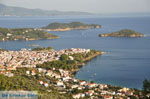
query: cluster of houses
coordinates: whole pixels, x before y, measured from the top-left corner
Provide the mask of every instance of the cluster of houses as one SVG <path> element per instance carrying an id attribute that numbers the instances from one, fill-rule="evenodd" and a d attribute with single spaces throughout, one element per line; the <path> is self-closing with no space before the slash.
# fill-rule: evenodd
<path id="1" fill-rule="evenodd" d="M 76 48 L 78 49 L 72 48 L 70 49 L 66 49 L 58 51 L 53 50 L 51 51 L 33 51 L 25 49 L 18 51 L 1 51 L 0 54 L 0 66 L 6 66 L 15 67 L 13 66 L 18 67 L 36 67 L 37 64 L 41 64 L 48 61 L 59 60 L 60 56 L 63 54 L 67 54 L 67 55 L 71 54 L 80 53 L 86 53 L 91 51 L 88 49 L 84 49 Z M 73 57 L 69 57 L 72 59 L 73 61 Z"/>
<path id="2" fill-rule="evenodd" d="M 81 80 L 77 79 L 73 76 L 71 71 L 69 71 L 61 69 L 57 69 L 55 68 L 51 69 L 37 68 L 36 66 L 37 64 L 41 64 L 48 61 L 59 60 L 60 56 L 63 54 L 72 55 L 70 54 L 81 53 L 87 53 L 91 51 L 88 49 L 81 49 L 77 48 L 77 49 L 72 48 L 70 49 L 66 49 L 58 51 L 53 50 L 51 51 L 32 51 L 24 49 L 25 50 L 15 51 L 1 51 L 0 54 L 0 74 L 3 74 L 9 77 L 11 77 L 15 75 L 11 73 L 12 70 L 16 70 L 17 67 L 30 67 L 34 68 L 32 70 L 28 70 L 26 71 L 26 75 L 30 76 L 41 75 L 47 76 L 51 78 L 56 79 L 52 81 L 48 79 L 46 81 L 40 80 L 38 80 L 38 83 L 42 86 L 49 88 L 49 86 L 55 86 L 55 88 L 60 89 L 61 89 L 60 93 L 72 93 L 72 97 L 75 99 L 77 99 L 87 97 L 91 97 L 94 99 L 104 98 L 105 99 L 112 99 L 116 98 L 123 99 L 128 98 L 128 96 L 134 96 L 138 98 L 139 97 L 135 94 L 135 90 L 132 90 L 128 88 L 120 88 L 118 89 L 115 87 L 109 85 L 103 84 L 99 84 Z M 71 57 L 69 58 L 73 60 L 73 57 Z M 114 91 L 115 88 L 118 90 L 116 90 Z"/>
<path id="3" fill-rule="evenodd" d="M 10 71 L 15 70 L 16 70 L 16 69 L 15 65 L 14 67 L 7 66 L 9 67 L 4 66 L 0 66 L 0 74 L 2 74 L 6 76 L 11 77 L 15 75 Z"/>
<path id="4" fill-rule="evenodd" d="M 39 80 L 39 84 L 40 84 L 48 88 L 48 87 L 52 85 L 56 87 L 55 88 L 63 90 L 64 91 L 60 91 L 60 93 L 72 93 L 72 97 L 75 99 L 77 99 L 85 97 L 93 97 L 93 99 L 99 99 L 100 97 L 106 99 L 115 99 L 113 98 L 123 99 L 128 98 L 130 96 L 134 96 L 138 98 L 138 95 L 134 94 L 135 92 L 135 91 L 128 88 L 120 88 L 115 91 L 113 90 L 112 86 L 104 84 L 99 84 L 91 82 L 80 80 L 73 77 L 71 72 L 66 70 L 60 69 L 55 69 L 55 68 L 47 70 L 43 68 L 36 68 L 36 73 L 35 70 L 29 71 L 31 72 L 27 71 L 26 70 L 26 74 L 29 75 L 35 75 L 41 73 L 45 75 L 55 79 L 54 81 L 50 81 L 44 82 L 46 81 Z M 73 92 L 74 90 L 78 90 L 78 92 Z M 115 90 L 115 87 L 114 88 Z"/>
<path id="5" fill-rule="evenodd" d="M 86 53 L 90 52 L 90 49 L 73 48 L 69 49 L 67 49 L 56 51 L 57 50 L 45 51 L 33 51 L 25 49 L 23 49 L 19 51 L 0 51 L 0 74 L 3 74 L 9 77 L 13 76 L 13 73 L 11 73 L 12 70 L 16 70 L 16 68 L 21 67 L 36 67 L 37 64 L 41 64 L 45 62 L 50 61 L 59 60 L 60 56 L 63 54 L 72 55 L 70 54 L 81 53 Z M 71 60 L 75 59 L 71 56 L 69 56 L 70 60 Z"/>
<path id="6" fill-rule="evenodd" d="M 9 32 L 6 34 L 6 37 L 3 37 L 2 40 L 4 41 L 10 39 L 10 38 L 14 40 L 18 40 L 17 36 L 15 39 L 14 36 L 16 36 L 12 33 L 15 31 L 11 32 L 13 31 Z M 23 30 L 22 28 L 21 32 L 22 30 L 22 34 L 23 34 L 34 31 L 42 31 L 38 29 L 25 29 Z M 27 37 L 23 36 L 22 38 L 26 40 L 30 40 L 28 36 Z M 31 40 L 32 40 L 32 39 L 31 38 Z"/>

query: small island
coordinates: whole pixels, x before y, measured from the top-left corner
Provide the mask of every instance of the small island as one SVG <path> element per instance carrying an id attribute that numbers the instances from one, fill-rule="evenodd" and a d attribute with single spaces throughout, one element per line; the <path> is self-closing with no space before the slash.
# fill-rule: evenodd
<path id="1" fill-rule="evenodd" d="M 32 40 L 47 39 L 54 39 L 59 37 L 55 35 L 54 35 L 39 29 L 29 28 L 17 28 L 13 29 L 5 28 L 0 28 L 0 41 L 15 40 Z"/>
<path id="2" fill-rule="evenodd" d="M 109 33 L 99 34 L 99 37 L 144 37 L 144 34 L 137 32 L 136 31 L 127 29 L 125 29 L 115 32 Z"/>
<path id="3" fill-rule="evenodd" d="M 96 24 L 87 24 L 79 22 L 64 23 L 60 23 L 54 22 L 56 23 L 52 23 L 46 26 L 41 28 L 42 30 L 51 31 L 65 31 L 74 30 L 85 29 L 100 28 L 103 26 Z"/>

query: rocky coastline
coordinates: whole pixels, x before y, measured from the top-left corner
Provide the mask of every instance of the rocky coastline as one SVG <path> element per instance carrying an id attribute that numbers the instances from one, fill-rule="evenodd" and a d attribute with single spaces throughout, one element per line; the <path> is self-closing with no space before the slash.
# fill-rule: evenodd
<path id="1" fill-rule="evenodd" d="M 102 26 L 97 24 L 87 24 L 79 22 L 64 23 L 60 23 L 54 22 L 56 23 L 51 23 L 48 25 L 44 27 L 40 28 L 41 30 L 52 31 L 63 31 L 78 30 L 93 29 L 96 28 L 102 28 Z"/>
<path id="2" fill-rule="evenodd" d="M 99 37 L 144 37 L 144 34 L 137 32 L 136 31 L 127 29 L 125 29 L 115 32 L 109 33 L 99 34 Z"/>

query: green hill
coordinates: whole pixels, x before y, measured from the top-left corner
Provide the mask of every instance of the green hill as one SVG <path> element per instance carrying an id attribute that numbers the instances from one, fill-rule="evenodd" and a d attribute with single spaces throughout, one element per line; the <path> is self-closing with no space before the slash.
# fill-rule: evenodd
<path id="1" fill-rule="evenodd" d="M 52 23 L 44 27 L 41 28 L 44 29 L 51 31 L 64 31 L 76 29 L 83 29 L 96 28 L 101 28 L 101 25 L 95 24 L 87 24 L 79 22 L 64 23 L 62 23 L 54 22 L 56 23 Z"/>
<path id="2" fill-rule="evenodd" d="M 20 28 L 12 29 L 4 28 L 0 28 L 0 41 L 13 40 L 32 40 L 45 39 L 49 39 L 58 38 L 57 36 L 44 31 L 38 29 L 28 28 Z"/>
<path id="3" fill-rule="evenodd" d="M 115 32 L 109 33 L 99 34 L 99 37 L 143 37 L 144 35 L 144 34 L 137 32 L 133 30 L 125 29 Z"/>

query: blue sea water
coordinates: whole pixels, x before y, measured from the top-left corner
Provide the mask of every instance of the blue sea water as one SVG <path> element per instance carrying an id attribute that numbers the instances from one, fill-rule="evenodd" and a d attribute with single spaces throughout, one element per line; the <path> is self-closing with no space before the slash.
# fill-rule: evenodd
<path id="1" fill-rule="evenodd" d="M 68 48 L 88 48 L 98 50 L 102 50 L 108 53 L 103 55 L 95 58 L 86 64 L 86 66 L 82 67 L 75 77 L 81 79 L 90 81 L 94 81 L 100 83 L 110 84 L 114 85 L 142 89 L 142 82 L 145 78 L 150 79 L 150 17 L 111 17 L 89 16 L 53 16 L 51 17 L 0 17 L 0 27 L 16 28 L 31 27 L 36 28 L 44 26 L 52 22 L 69 22 L 76 21 L 95 24 L 99 24 L 103 26 L 103 28 L 99 29 L 79 30 L 75 30 L 63 32 L 51 32 L 61 37 L 59 39 L 47 40 L 25 41 L 12 41 L 0 42 L 0 48 L 12 50 L 19 50 L 22 48 L 31 48 L 27 45 L 33 44 L 37 44 L 44 47 L 51 46 L 58 50 Z M 112 37 L 102 38 L 98 37 L 98 34 L 103 33 L 107 33 L 120 30 L 121 29 L 132 29 L 139 32 L 144 33 L 147 37 L 139 38 L 118 38 Z"/>

